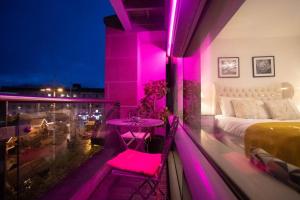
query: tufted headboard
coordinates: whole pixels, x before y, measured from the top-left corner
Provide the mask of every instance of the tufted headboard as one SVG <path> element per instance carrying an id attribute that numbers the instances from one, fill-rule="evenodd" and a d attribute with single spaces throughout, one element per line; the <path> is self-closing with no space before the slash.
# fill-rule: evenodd
<path id="1" fill-rule="evenodd" d="M 292 98 L 294 94 L 294 90 L 292 85 L 290 83 L 286 82 L 281 82 L 283 83 L 279 83 L 271 84 L 266 86 L 258 87 L 248 87 L 228 86 L 220 85 L 216 83 L 215 84 L 215 99 L 214 97 L 215 105 L 215 114 L 219 114 L 221 113 L 220 106 L 219 101 L 220 103 L 220 97 L 227 97 L 248 98 L 254 98 L 264 100 L 271 100 L 288 98 Z"/>

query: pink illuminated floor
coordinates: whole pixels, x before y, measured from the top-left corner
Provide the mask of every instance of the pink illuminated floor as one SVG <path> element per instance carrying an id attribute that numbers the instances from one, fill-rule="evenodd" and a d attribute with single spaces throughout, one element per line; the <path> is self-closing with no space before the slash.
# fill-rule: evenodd
<path id="1" fill-rule="evenodd" d="M 125 178 L 117 177 L 112 175 L 108 175 L 105 179 L 97 188 L 91 196 L 89 200 L 128 200 L 135 187 L 138 187 L 141 181 L 133 178 Z M 163 191 L 166 195 L 168 190 L 168 186 L 167 175 L 166 170 L 165 169 L 159 186 L 162 191 Z M 157 196 L 153 196 L 148 200 L 155 200 L 164 199 L 158 192 Z M 139 196 L 136 196 L 132 199 L 143 199 Z M 146 191 L 149 188 L 145 188 Z"/>

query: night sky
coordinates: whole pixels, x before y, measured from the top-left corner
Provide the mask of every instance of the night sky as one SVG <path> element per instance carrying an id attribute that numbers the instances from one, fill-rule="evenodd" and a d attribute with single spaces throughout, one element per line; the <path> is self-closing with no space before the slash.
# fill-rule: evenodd
<path id="1" fill-rule="evenodd" d="M 86 87 L 104 87 L 104 63 L 105 41 L 105 28 L 102 17 L 114 14 L 113 10 L 109 3 L 109 0 L 0 0 L 0 85 L 59 85 L 69 86 L 73 83 L 79 83 Z"/>

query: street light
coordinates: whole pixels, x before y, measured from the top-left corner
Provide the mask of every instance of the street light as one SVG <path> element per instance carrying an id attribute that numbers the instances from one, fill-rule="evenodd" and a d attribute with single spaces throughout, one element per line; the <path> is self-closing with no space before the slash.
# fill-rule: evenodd
<path id="1" fill-rule="evenodd" d="M 65 90 L 62 88 L 56 88 L 58 89 L 54 89 L 53 92 L 53 97 L 56 97 L 56 92 L 61 93 Z"/>
<path id="2" fill-rule="evenodd" d="M 39 91 L 43 92 L 47 92 L 48 93 L 47 96 L 49 97 L 54 96 L 52 97 L 56 97 L 56 92 L 60 93 L 64 92 L 64 88 L 60 88 L 62 87 L 58 88 L 43 88 Z M 63 97 L 64 95 L 65 94 L 60 95 Z M 51 93 L 52 92 L 54 93 Z"/>
<path id="3" fill-rule="evenodd" d="M 63 92 L 65 90 L 62 88 L 57 88 L 57 92 Z"/>

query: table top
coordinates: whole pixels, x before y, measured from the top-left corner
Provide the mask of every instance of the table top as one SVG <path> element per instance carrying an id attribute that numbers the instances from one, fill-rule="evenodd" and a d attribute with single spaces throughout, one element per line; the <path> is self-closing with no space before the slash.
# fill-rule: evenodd
<path id="1" fill-rule="evenodd" d="M 153 127 L 162 126 L 164 123 L 164 121 L 159 119 L 145 118 L 143 118 L 136 120 L 125 118 L 123 119 L 113 119 L 106 121 L 107 126 L 108 125 L 115 126 L 132 127 L 140 127 L 144 128 Z"/>

